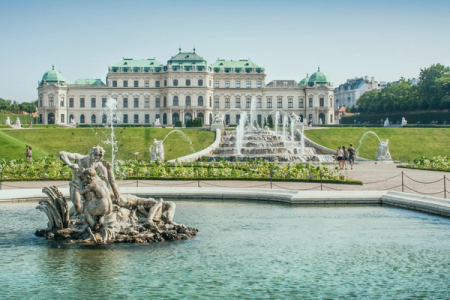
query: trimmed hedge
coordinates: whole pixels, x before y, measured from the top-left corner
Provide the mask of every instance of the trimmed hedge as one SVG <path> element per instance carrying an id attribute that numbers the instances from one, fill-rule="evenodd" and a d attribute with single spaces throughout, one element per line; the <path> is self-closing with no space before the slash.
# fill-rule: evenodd
<path id="1" fill-rule="evenodd" d="M 114 124 L 115 129 L 116 128 L 125 127 L 152 127 L 152 125 L 150 124 Z M 82 128 L 91 127 L 110 127 L 110 125 L 108 124 L 80 124 L 76 126 Z"/>
<path id="2" fill-rule="evenodd" d="M 412 125 L 418 122 L 422 124 L 429 124 L 433 121 L 438 121 L 438 124 L 442 124 L 445 122 L 450 123 L 450 114 L 449 110 L 444 112 L 411 112 L 395 113 L 373 114 L 365 114 L 346 116 L 341 117 L 341 124 L 354 124 L 354 120 L 361 123 L 365 122 L 369 122 L 373 124 L 383 121 L 387 118 L 394 124 L 400 123 L 404 116 L 408 123 Z"/>
<path id="3" fill-rule="evenodd" d="M 320 124 L 322 125 L 313 125 L 313 127 L 382 127 L 385 125 L 379 124 L 330 124 L 328 125 L 324 124 Z"/>

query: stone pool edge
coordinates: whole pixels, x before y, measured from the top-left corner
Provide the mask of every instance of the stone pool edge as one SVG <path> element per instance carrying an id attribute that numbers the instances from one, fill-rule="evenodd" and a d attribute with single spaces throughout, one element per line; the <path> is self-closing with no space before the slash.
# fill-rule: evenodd
<path id="1" fill-rule="evenodd" d="M 301 191 L 294 190 L 264 189 L 240 188 L 236 189 L 228 188 L 178 187 L 121 187 L 121 192 L 125 194 L 132 194 L 143 197 L 163 198 L 181 200 L 179 199 L 196 200 L 227 200 L 250 201 L 283 203 L 291 205 L 383 205 L 403 208 L 421 212 L 434 214 L 446 217 L 450 217 L 450 200 L 435 197 L 390 191 Z M 36 201 L 47 196 L 39 189 L 21 189 L 19 190 L 0 190 L 0 202 L 11 202 Z M 63 188 L 59 190 L 67 197 L 69 192 L 69 188 Z"/>

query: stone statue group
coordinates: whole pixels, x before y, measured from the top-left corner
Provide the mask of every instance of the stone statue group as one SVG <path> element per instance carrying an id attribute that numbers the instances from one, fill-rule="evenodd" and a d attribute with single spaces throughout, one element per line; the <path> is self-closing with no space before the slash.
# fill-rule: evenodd
<path id="1" fill-rule="evenodd" d="M 188 228 L 173 221 L 176 205 L 172 202 L 161 199 L 157 201 L 152 198 L 142 198 L 132 195 L 122 195 L 114 177 L 111 164 L 103 159 L 105 152 L 101 146 L 92 147 L 89 155 L 84 155 L 62 151 L 58 154 L 61 160 L 72 169 L 73 175 L 69 190 L 73 205 L 69 210 L 64 207 L 65 200 L 61 193 L 54 187 L 44 190 L 51 199 L 40 201 L 38 208 L 46 213 L 49 218 L 49 228 L 37 231 L 36 235 L 51 238 L 66 239 L 80 241 L 106 242 L 110 241 L 119 242 L 153 242 L 157 241 L 185 239 L 195 236 L 198 230 L 194 228 Z M 70 220 L 65 220 L 67 215 Z"/>

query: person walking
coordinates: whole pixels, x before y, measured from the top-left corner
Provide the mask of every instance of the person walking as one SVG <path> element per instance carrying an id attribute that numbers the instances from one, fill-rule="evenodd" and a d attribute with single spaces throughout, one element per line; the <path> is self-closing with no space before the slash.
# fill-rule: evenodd
<path id="1" fill-rule="evenodd" d="M 26 153 L 25 151 L 26 160 L 28 160 L 29 147 L 30 146 L 26 145 Z"/>
<path id="2" fill-rule="evenodd" d="M 28 149 L 29 153 L 28 154 L 28 160 L 31 161 L 32 159 L 32 149 L 31 145 Z"/>
<path id="3" fill-rule="evenodd" d="M 346 146 L 342 146 L 343 156 L 343 169 L 347 170 L 347 164 L 349 157 L 348 152 L 345 147 Z"/>
<path id="4" fill-rule="evenodd" d="M 356 149 L 354 148 L 352 143 L 351 142 L 348 149 L 349 155 L 349 161 L 351 168 L 352 170 L 353 168 L 354 163 L 356 156 Z"/>
<path id="5" fill-rule="evenodd" d="M 339 169 L 342 170 L 343 166 L 343 154 L 342 147 L 340 146 L 338 146 L 338 149 L 336 153 L 336 157 L 339 165 Z"/>

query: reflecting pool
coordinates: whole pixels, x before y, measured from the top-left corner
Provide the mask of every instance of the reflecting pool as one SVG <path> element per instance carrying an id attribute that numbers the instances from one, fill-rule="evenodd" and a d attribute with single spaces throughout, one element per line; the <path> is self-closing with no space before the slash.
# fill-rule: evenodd
<path id="1" fill-rule="evenodd" d="M 199 228 L 200 234 L 191 240 L 170 243 L 91 245 L 62 244 L 35 237 L 34 229 L 46 227 L 47 217 L 34 209 L 36 202 L 0 204 L 0 298 L 69 299 L 85 299 L 89 297 L 105 299 L 140 299 L 161 298 L 170 299 L 193 298 L 204 299 L 225 298 L 270 298 L 274 299 L 303 298 L 358 298 L 369 299 L 392 298 L 450 298 L 450 219 L 405 210 L 376 206 L 314 206 L 292 207 L 283 205 L 254 203 L 177 201 L 177 213 L 175 221 Z"/>

